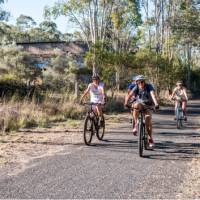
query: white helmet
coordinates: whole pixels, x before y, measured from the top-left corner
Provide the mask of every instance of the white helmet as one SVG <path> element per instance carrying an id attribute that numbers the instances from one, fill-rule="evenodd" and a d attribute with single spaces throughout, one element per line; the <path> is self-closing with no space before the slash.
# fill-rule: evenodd
<path id="1" fill-rule="evenodd" d="M 136 75 L 135 81 L 144 81 L 145 79 L 146 78 L 142 75 L 138 75 L 137 77 Z"/>

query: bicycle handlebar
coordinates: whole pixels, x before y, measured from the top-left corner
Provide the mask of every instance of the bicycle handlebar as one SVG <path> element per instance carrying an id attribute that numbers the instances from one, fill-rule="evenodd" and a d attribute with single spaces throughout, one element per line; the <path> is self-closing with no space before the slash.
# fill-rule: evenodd
<path id="1" fill-rule="evenodd" d="M 86 102 L 84 103 L 80 103 L 80 105 L 90 105 L 88 106 L 97 105 L 106 105 L 104 104 L 98 103 Z"/>

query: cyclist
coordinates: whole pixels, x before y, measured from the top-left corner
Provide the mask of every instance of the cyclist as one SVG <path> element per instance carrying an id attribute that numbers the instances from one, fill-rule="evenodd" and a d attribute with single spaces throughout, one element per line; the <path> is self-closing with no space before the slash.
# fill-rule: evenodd
<path id="1" fill-rule="evenodd" d="M 92 83 L 90 83 L 85 91 L 81 97 L 80 102 L 81 103 L 83 103 L 83 101 L 88 94 L 90 94 L 90 102 L 96 104 L 92 106 L 94 110 L 97 114 L 98 115 L 100 124 L 104 123 L 103 122 L 103 105 L 105 104 L 106 96 L 104 89 L 104 84 L 101 82 L 100 84 L 100 78 L 98 74 L 94 74 L 92 77 Z"/>
<path id="2" fill-rule="evenodd" d="M 159 109 L 159 105 L 157 100 L 156 97 L 155 91 L 152 85 L 150 84 L 145 83 L 145 77 L 142 75 L 138 75 L 136 78 L 137 84 L 127 96 L 126 95 L 125 102 L 125 106 L 129 105 L 128 104 L 129 99 L 133 96 L 137 99 L 136 100 L 134 104 L 132 105 L 133 109 L 133 117 L 135 121 L 135 126 L 133 130 L 134 135 L 137 135 L 138 122 L 139 112 L 141 109 L 145 109 L 145 112 L 146 126 L 149 137 L 149 147 L 153 147 L 154 145 L 154 143 L 152 133 L 152 114 L 150 109 L 147 109 L 153 106 L 154 103 L 156 109 Z"/>
<path id="3" fill-rule="evenodd" d="M 128 95 L 136 85 L 136 81 L 135 80 L 136 76 L 133 76 L 132 78 L 132 82 L 129 84 L 128 89 Z M 135 99 L 134 96 L 131 98 L 131 102 L 133 103 Z M 132 124 L 133 122 L 134 124 L 133 119 L 131 116 L 130 123 Z M 132 116 L 132 112 L 131 110 L 131 114 Z"/>
<path id="4" fill-rule="evenodd" d="M 186 109 L 188 98 L 186 89 L 183 85 L 183 82 L 182 81 L 178 81 L 176 84 L 176 86 L 172 93 L 171 97 L 171 101 L 173 99 L 175 99 L 175 120 L 176 118 L 176 110 L 178 106 L 178 102 L 181 101 L 182 103 L 182 107 L 184 116 L 184 120 L 187 121 L 186 113 Z"/>
<path id="5" fill-rule="evenodd" d="M 128 95 L 130 93 L 132 89 L 136 86 L 136 81 L 135 80 L 136 76 L 134 76 L 133 75 L 131 84 L 129 84 L 128 89 Z"/>

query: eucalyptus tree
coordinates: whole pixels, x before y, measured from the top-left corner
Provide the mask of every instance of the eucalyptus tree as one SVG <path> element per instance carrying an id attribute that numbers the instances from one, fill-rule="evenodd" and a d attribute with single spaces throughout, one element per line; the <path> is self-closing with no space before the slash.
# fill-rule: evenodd
<path id="1" fill-rule="evenodd" d="M 194 50 L 200 51 L 199 47 L 200 47 L 199 43 L 200 41 L 200 2 L 197 0 L 190 0 L 192 1 L 184 0 L 179 0 L 177 6 L 176 4 L 176 8 L 178 11 L 174 17 L 170 18 L 170 23 L 173 33 L 177 38 L 181 47 L 180 49 L 183 56 L 185 57 L 187 69 L 187 85 L 190 89 L 191 87 L 191 79 L 192 63 L 192 59 Z"/>
<path id="2" fill-rule="evenodd" d="M 19 30 L 23 31 L 27 31 L 28 30 L 34 26 L 36 25 L 36 23 L 33 18 L 32 18 L 29 16 L 23 15 L 21 14 L 16 20 L 16 25 L 19 29 Z"/>
<path id="3" fill-rule="evenodd" d="M 106 36 L 108 27 L 111 20 L 111 15 L 113 7 L 114 1 L 112 0 L 66 0 L 64 1 L 55 3 L 55 4 L 52 8 L 46 7 L 45 10 L 45 16 L 48 17 L 52 15 L 55 17 L 62 15 L 66 16 L 66 17 L 69 21 L 74 23 L 77 27 L 79 31 L 79 35 L 82 39 L 82 40 L 86 42 L 89 48 L 98 43 L 100 40 L 103 44 L 106 39 Z M 94 48 L 94 53 L 93 72 L 96 72 L 95 51 L 95 49 Z"/>

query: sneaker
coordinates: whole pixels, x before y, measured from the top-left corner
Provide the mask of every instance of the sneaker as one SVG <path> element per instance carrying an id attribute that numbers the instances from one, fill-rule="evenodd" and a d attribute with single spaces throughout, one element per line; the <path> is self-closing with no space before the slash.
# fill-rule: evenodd
<path id="1" fill-rule="evenodd" d="M 149 147 L 152 148 L 155 146 L 153 139 L 149 139 Z"/>

